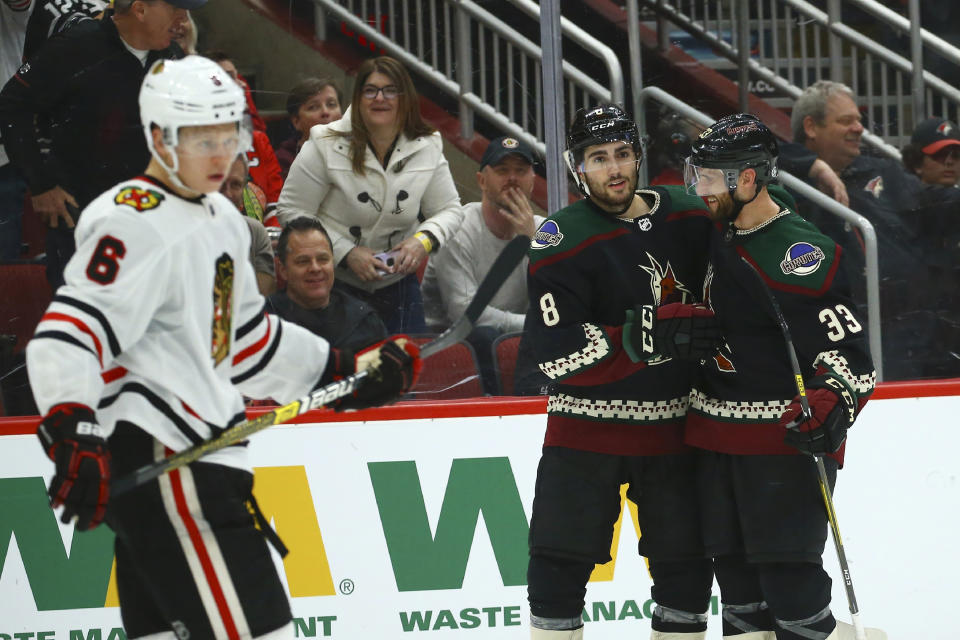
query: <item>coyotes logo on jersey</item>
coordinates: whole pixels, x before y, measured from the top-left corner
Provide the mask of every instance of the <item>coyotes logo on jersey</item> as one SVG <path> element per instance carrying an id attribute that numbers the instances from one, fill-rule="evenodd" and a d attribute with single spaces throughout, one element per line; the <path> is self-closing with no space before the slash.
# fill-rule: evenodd
<path id="1" fill-rule="evenodd" d="M 647 252 L 646 256 L 651 266 L 638 265 L 641 269 L 649 274 L 652 298 L 656 306 L 677 302 L 685 303 L 692 297 L 692 293 L 682 282 L 678 280 L 669 261 L 668 260 L 665 267 L 661 266 L 657 259 Z M 667 362 L 671 359 L 658 356 L 651 360 L 647 361 L 647 365 L 651 366 Z"/>
<path id="2" fill-rule="evenodd" d="M 228 356 L 230 350 L 232 310 L 232 299 L 234 279 L 234 262 L 228 254 L 224 253 L 216 260 L 213 293 L 212 355 L 215 367 Z"/>
<path id="3" fill-rule="evenodd" d="M 162 202 L 165 197 L 162 193 L 153 190 L 136 187 L 126 187 L 117 193 L 114 199 L 115 204 L 129 206 L 140 212 L 155 208 Z"/>
<path id="4" fill-rule="evenodd" d="M 687 303 L 688 297 L 692 297 L 692 292 L 681 282 L 676 277 L 673 269 L 668 260 L 665 269 L 651 254 L 646 253 L 651 266 L 638 265 L 644 271 L 650 274 L 651 291 L 655 304 L 660 305 L 676 302 Z"/>
<path id="5" fill-rule="evenodd" d="M 735 373 L 736 369 L 732 360 L 732 351 L 726 341 L 721 349 L 713 358 L 718 370 L 722 372 Z M 706 273 L 704 278 L 703 293 L 703 302 L 709 309 L 713 310 L 710 293 L 714 272 L 712 264 L 708 264 Z"/>

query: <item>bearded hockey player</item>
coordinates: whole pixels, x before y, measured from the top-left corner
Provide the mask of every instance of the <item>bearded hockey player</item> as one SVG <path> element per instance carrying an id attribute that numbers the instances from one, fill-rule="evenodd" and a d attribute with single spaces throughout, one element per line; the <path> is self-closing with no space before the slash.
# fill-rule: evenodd
<path id="1" fill-rule="evenodd" d="M 139 97 L 142 120 L 152 159 L 144 175 L 117 185 L 89 204 L 76 228 L 77 250 L 65 270 L 66 284 L 58 290 L 26 351 L 31 384 L 43 417 L 37 435 L 57 469 L 48 489 L 53 507 L 63 506 L 62 520 L 87 530 L 105 520 L 114 532 L 118 594 L 125 632 L 129 638 L 293 638 L 289 604 L 264 537 L 282 546 L 256 506 L 245 446 L 231 446 L 110 500 L 110 475 L 125 475 L 144 465 L 211 438 L 245 418 L 242 394 L 291 401 L 322 383 L 370 365 L 374 381 L 343 401 L 339 408 L 354 408 L 390 402 L 411 386 L 420 362 L 415 347 L 398 337 L 357 355 L 335 350 L 309 332 L 266 313 L 248 257 L 251 240 L 246 223 L 218 189 L 234 157 L 249 144 L 243 90 L 214 62 L 193 55 L 179 61 L 159 61 L 147 73 Z"/>
<path id="2" fill-rule="evenodd" d="M 686 196 L 682 187 L 636 188 L 643 151 L 636 126 L 619 107 L 609 104 L 578 113 L 568 134 L 567 166 L 586 198 L 557 212 L 541 225 L 531 244 L 528 283 L 530 306 L 525 327 L 541 370 L 556 384 L 549 398 L 547 430 L 537 478 L 529 541 L 528 594 L 531 611 L 531 638 L 538 640 L 575 640 L 583 637 L 582 615 L 586 585 L 595 564 L 609 562 L 613 528 L 621 512 L 620 485 L 630 483 L 627 496 L 637 504 L 642 534 L 638 552 L 648 558 L 656 606 L 652 638 L 659 640 L 698 640 L 704 638 L 713 575 L 701 545 L 692 450 L 682 442 L 690 385 L 690 364 L 681 358 L 699 360 L 716 352 L 720 341 L 711 312 L 692 303 L 705 275 L 709 222 L 702 198 Z"/>
<path id="3" fill-rule="evenodd" d="M 725 638 L 744 640 L 847 640 L 854 638 L 852 626 L 836 622 L 830 609 L 831 581 L 821 565 L 827 533 L 827 519 L 812 454 L 823 455 L 831 485 L 843 460 L 845 435 L 874 388 L 875 376 L 863 329 L 843 277 L 841 249 L 791 209 L 770 197 L 768 186 L 776 176 L 777 140 L 766 126 L 752 115 L 738 114 L 719 120 L 699 136 L 686 163 L 685 180 L 688 192 L 706 198 L 716 225 L 711 240 L 710 263 L 702 300 L 715 312 L 727 344 L 719 355 L 705 360 L 691 398 L 685 442 L 705 450 L 701 457 L 700 480 L 704 541 L 721 589 Z M 810 421 L 800 421 L 801 407 L 783 334 L 766 288 L 772 292 L 790 328 L 812 412 Z M 869 638 L 885 637 L 874 629 Z"/>

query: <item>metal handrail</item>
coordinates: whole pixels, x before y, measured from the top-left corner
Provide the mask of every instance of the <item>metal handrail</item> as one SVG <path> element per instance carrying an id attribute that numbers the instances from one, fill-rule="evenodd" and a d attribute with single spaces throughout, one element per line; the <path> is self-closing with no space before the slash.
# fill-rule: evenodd
<path id="1" fill-rule="evenodd" d="M 913 63 L 906 58 L 886 48 L 843 23 L 832 21 L 828 18 L 827 14 L 804 0 L 781 0 L 786 4 L 803 13 L 813 21 L 831 30 L 850 42 L 868 51 L 873 55 L 903 72 L 913 74 Z M 955 102 L 960 104 L 960 92 L 953 86 L 928 71 L 923 71 L 922 75 L 926 84 L 940 92 Z"/>
<path id="2" fill-rule="evenodd" d="M 720 39 L 714 38 L 708 31 L 673 7 L 662 2 L 655 4 L 656 0 L 641 0 L 674 23 L 693 35 L 708 41 L 719 52 L 732 61 L 740 63 L 739 51 L 730 44 Z M 750 57 L 747 62 L 753 75 L 793 98 L 797 98 L 802 94 L 803 90 Z M 886 156 L 899 160 L 901 159 L 901 152 L 895 147 L 887 143 L 880 137 L 868 131 L 864 130 L 861 137 L 870 147 Z"/>
<path id="3" fill-rule="evenodd" d="M 610 85 L 611 101 L 623 105 L 625 96 L 624 87 L 624 76 L 619 59 L 613 49 L 588 34 L 576 24 L 561 16 L 561 25 L 563 33 L 573 41 L 602 60 L 607 69 Z M 510 0 L 510 2 L 536 19 L 540 19 L 540 6 L 531 0 Z"/>
<path id="4" fill-rule="evenodd" d="M 878 380 L 882 380 L 882 353 L 878 255 L 876 231 L 868 219 L 845 206 L 840 204 L 798 178 L 781 169 L 779 176 L 783 184 L 832 214 L 838 216 L 860 230 L 865 248 L 868 328 L 870 348 L 873 355 Z M 705 127 L 709 126 L 716 120 L 657 87 L 645 87 L 639 94 L 640 106 L 644 106 L 647 100 L 653 100 L 662 104 L 692 121 Z M 641 136 L 645 136 L 646 131 L 641 131 Z"/>
<path id="5" fill-rule="evenodd" d="M 845 0 L 848 2 L 859 7 L 868 13 L 903 33 L 910 34 L 912 27 L 911 22 L 905 17 L 874 0 Z M 920 32 L 923 44 L 953 63 L 960 65 L 960 49 L 925 29 L 920 28 Z"/>
<path id="6" fill-rule="evenodd" d="M 875 133 L 864 131 L 863 142 L 883 155 L 900 160 L 898 146 L 908 141 L 913 124 L 933 113 L 953 120 L 960 111 L 960 90 L 927 70 L 915 75 L 912 70 L 923 66 L 918 24 L 913 24 L 911 60 L 876 43 L 840 21 L 840 0 L 829 0 L 827 14 L 805 0 L 717 0 L 708 4 L 693 0 L 641 0 L 651 11 L 709 44 L 720 55 L 750 69 L 752 75 L 789 97 L 795 98 L 810 83 L 825 76 L 825 68 L 829 63 L 829 77 L 842 82 L 846 69 L 850 70 L 849 82 L 860 105 L 867 107 L 869 120 L 879 125 Z M 753 33 L 758 33 L 759 61 L 740 54 L 735 5 L 748 1 L 755 15 L 749 22 Z M 886 143 L 881 136 L 890 138 L 894 145 Z M 911 10 L 916 10 L 916 0 L 911 0 Z M 727 30 L 734 42 L 727 41 Z M 812 34 L 807 26 L 813 24 Z"/>
<path id="7" fill-rule="evenodd" d="M 544 155 L 546 147 L 540 136 L 542 110 L 539 104 L 529 111 L 532 122 L 527 123 L 523 117 L 513 118 L 512 108 L 507 114 L 482 97 L 483 88 L 475 88 L 472 72 L 471 45 L 472 29 L 468 19 L 488 29 L 510 47 L 509 51 L 539 62 L 542 58 L 541 47 L 524 36 L 472 0 L 428 0 L 434 8 L 439 3 L 456 13 L 455 44 L 447 43 L 445 70 L 427 60 L 422 60 L 389 33 L 384 33 L 371 26 L 366 19 L 353 13 L 342 0 L 314 0 L 315 6 L 345 22 L 350 29 L 365 37 L 442 91 L 458 99 L 460 106 L 461 135 L 465 138 L 473 136 L 473 114 L 478 114 L 498 129 L 523 141 Z M 567 81 L 568 90 L 578 90 L 590 102 L 623 101 L 623 72 L 612 50 L 567 21 L 563 26 L 563 33 L 603 61 L 610 75 L 610 88 L 606 87 L 589 75 L 565 60 L 562 64 L 562 75 Z M 534 94 L 536 102 L 543 99 L 539 75 L 530 74 L 530 78 L 509 79 L 506 84 L 512 100 L 514 86 Z M 374 23 L 379 22 L 381 3 L 376 2 Z M 489 73 L 496 73 L 502 69 L 492 68 Z M 315 20 L 322 22 L 324 16 L 318 15 Z M 422 6 L 417 0 L 415 11 Z M 391 5 L 387 0 L 382 5 Z"/>

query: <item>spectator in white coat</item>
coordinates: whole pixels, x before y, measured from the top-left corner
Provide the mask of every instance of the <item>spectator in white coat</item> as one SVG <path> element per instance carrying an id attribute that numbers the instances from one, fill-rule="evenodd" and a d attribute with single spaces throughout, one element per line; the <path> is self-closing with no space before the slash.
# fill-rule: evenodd
<path id="1" fill-rule="evenodd" d="M 422 300 L 416 272 L 430 252 L 436 251 L 459 225 L 461 217 L 460 200 L 443 152 L 441 136 L 421 120 L 417 94 L 409 74 L 399 62 L 387 56 L 364 61 L 358 72 L 350 108 L 339 121 L 314 127 L 293 163 L 279 199 L 278 215 L 282 224 L 298 216 L 317 215 L 332 239 L 337 286 L 372 306 L 382 318 L 389 332 L 422 333 L 425 329 Z"/>

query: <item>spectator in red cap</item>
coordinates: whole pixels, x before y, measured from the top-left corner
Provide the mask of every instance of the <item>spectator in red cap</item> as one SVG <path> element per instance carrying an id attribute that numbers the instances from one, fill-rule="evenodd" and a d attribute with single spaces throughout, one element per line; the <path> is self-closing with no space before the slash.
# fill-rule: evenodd
<path id="1" fill-rule="evenodd" d="M 930 118 L 919 123 L 912 134 L 911 141 L 902 151 L 903 163 L 908 171 L 918 176 L 924 184 L 948 187 L 956 186 L 960 172 L 960 128 L 955 124 L 942 118 Z"/>

